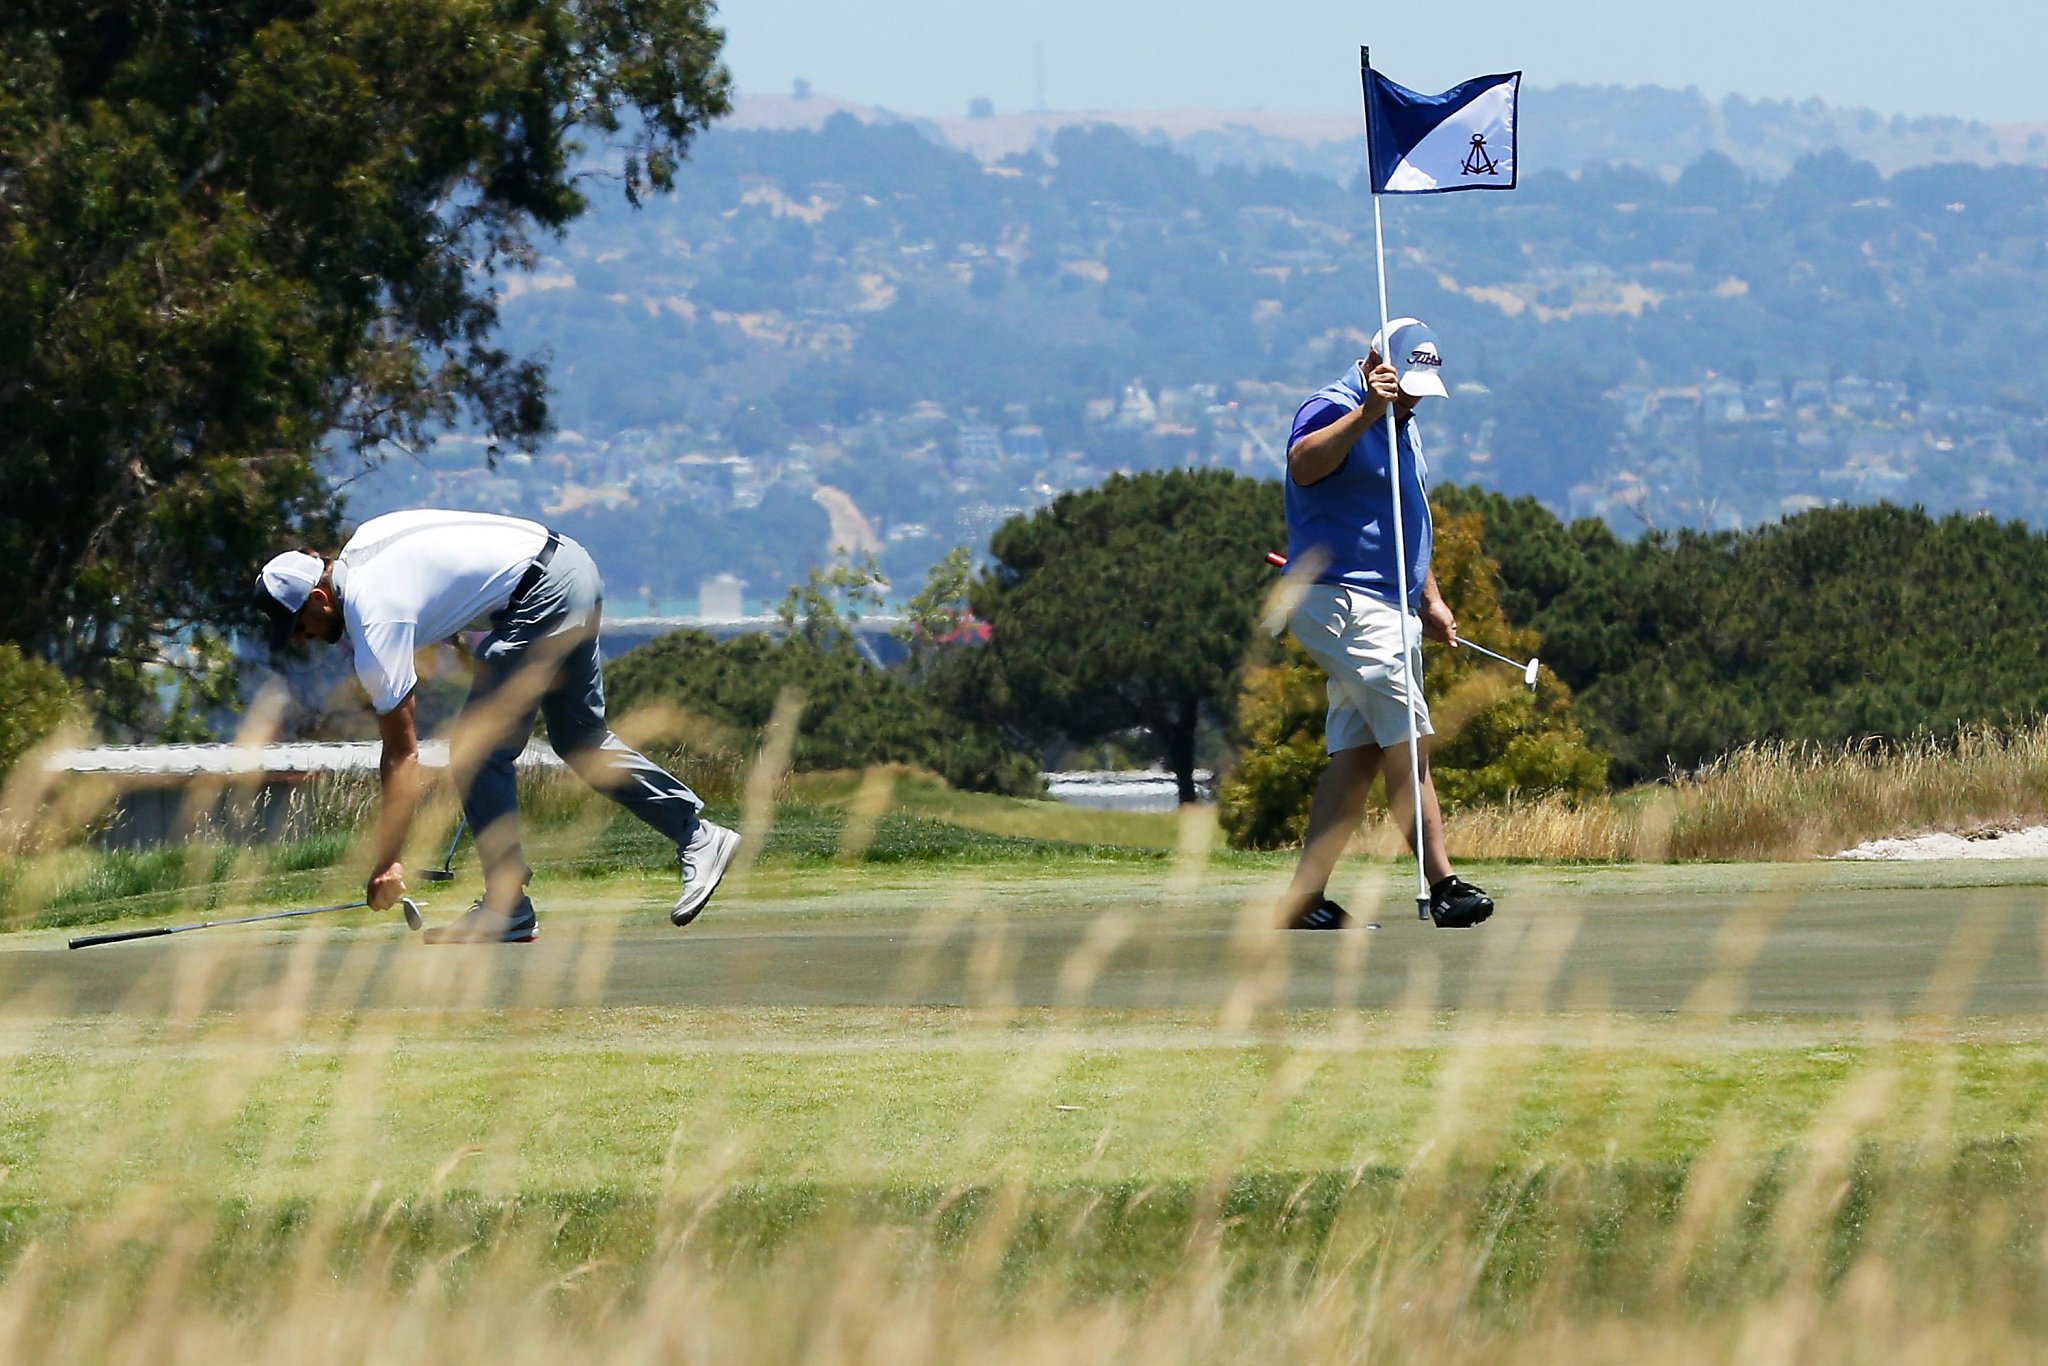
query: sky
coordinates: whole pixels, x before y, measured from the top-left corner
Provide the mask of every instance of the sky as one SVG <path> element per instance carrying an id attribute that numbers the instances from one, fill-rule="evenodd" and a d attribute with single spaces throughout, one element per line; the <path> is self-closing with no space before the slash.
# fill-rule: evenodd
<path id="1" fill-rule="evenodd" d="M 1436 3 L 1347 7 L 1294 0 L 1037 0 L 1000 6 L 966 0 L 722 0 L 718 20 L 728 32 L 727 59 L 741 94 L 787 94 L 801 78 L 815 91 L 914 115 L 965 114 L 970 98 L 989 98 L 1001 113 L 1038 108 L 1037 63 L 1043 51 L 1044 107 L 1055 110 L 1261 109 L 1281 113 L 1348 114 L 1358 109 L 1357 46 L 1371 44 L 1376 68 L 1412 89 L 1439 90 L 1473 75 L 1520 68 L 1528 85 L 1593 84 L 1698 87 L 1705 95 L 1822 101 L 1896 115 L 1950 114 L 1991 123 L 2048 123 L 2048 84 L 2039 75 L 2048 47 L 2048 4 L 2040 0 L 1859 0 L 1440 0 Z"/>

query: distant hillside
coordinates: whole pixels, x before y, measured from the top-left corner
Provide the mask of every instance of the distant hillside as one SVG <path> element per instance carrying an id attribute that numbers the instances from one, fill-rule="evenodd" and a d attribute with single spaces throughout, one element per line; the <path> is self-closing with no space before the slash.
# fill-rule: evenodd
<path id="1" fill-rule="evenodd" d="M 2048 164 L 2048 123 L 1993 125 L 1951 117 L 1906 118 L 1808 101 L 1754 101 L 1731 95 L 1716 104 L 1697 91 L 1650 87 L 1526 85 L 1523 93 L 1524 169 L 1575 171 L 1594 162 L 1637 165 L 1672 177 L 1707 151 L 1724 154 L 1750 175 L 1777 179 L 1801 157 L 1833 147 L 1885 173 L 1937 163 Z M 749 96 L 740 100 L 726 127 L 733 130 L 786 131 L 821 128 L 828 117 L 841 112 L 867 122 L 908 122 L 936 140 L 992 163 L 1017 154 L 1048 150 L 1061 129 L 1100 124 L 1121 128 L 1144 140 L 1170 147 L 1201 166 L 1281 167 L 1347 181 L 1359 166 L 1363 137 L 1360 117 L 1273 114 L 1257 111 L 996 112 L 987 117 L 906 118 L 874 107 L 822 97 Z"/>
<path id="2" fill-rule="evenodd" d="M 741 454 L 774 453 L 809 426 L 842 426 L 929 400 L 950 414 L 1024 404 L 1057 446 L 1075 439 L 1085 406 L 1131 384 L 1302 383 L 1350 357 L 1374 324 L 1371 216 L 1357 189 L 1281 169 L 1203 171 L 1188 158 L 1103 125 L 1060 130 L 1047 149 L 991 164 L 935 144 L 905 125 L 864 124 L 842 114 L 814 133 L 717 130 L 704 138 L 669 199 L 593 212 L 535 274 L 508 278 L 504 311 L 510 342 L 553 351 L 561 421 L 589 437 L 677 423 L 720 435 Z M 1726 156 L 1706 152 L 1673 180 L 1622 165 L 1567 175 L 1534 169 L 1515 194 L 1402 200 L 1387 217 L 1396 308 L 1429 316 L 1457 349 L 1462 377 L 1499 389 L 1546 356 L 1606 385 L 1693 385 L 1714 374 L 1752 381 L 1910 378 L 1933 396 L 1962 402 L 2033 386 L 2048 337 L 2048 170 L 1947 164 L 1884 176 L 1838 151 L 1811 155 L 1775 182 L 1748 176 Z"/>
<path id="3" fill-rule="evenodd" d="M 643 578 L 617 586 L 653 606 L 728 570 L 768 602 L 836 546 L 857 540 L 907 584 L 954 544 L 982 545 L 1002 519 L 1118 470 L 1205 464 L 1276 476 L 1293 403 L 1359 355 L 1376 319 L 1370 204 L 1355 185 L 1284 167 L 1201 166 L 1190 156 L 1105 124 L 1060 128 L 1045 147 L 988 161 L 936 141 L 927 129 L 840 113 L 813 131 L 722 127 L 703 137 L 670 198 L 595 210 L 529 274 L 504 278 L 504 341 L 550 358 L 559 435 L 533 457 L 455 442 L 353 484 L 358 509 L 439 500 L 521 509 L 617 547 Z M 1829 149 L 1766 179 L 1709 150 L 1672 176 L 1626 163 L 1529 172 L 1517 193 L 1403 200 L 1388 215 L 1392 304 L 1439 327 L 1458 390 L 1429 416 L 1433 474 L 1608 518 L 1616 527 L 1749 525 L 1804 507 L 1885 499 L 2048 522 L 2048 410 L 2037 395 L 2048 335 L 2048 169 L 1949 163 L 1891 173 Z M 1555 145 L 1560 124 L 1530 115 L 1530 139 Z"/>

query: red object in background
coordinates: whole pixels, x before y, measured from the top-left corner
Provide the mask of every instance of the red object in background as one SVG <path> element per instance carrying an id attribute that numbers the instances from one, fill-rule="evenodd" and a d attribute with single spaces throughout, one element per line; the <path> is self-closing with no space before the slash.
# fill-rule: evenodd
<path id="1" fill-rule="evenodd" d="M 1275 567 L 1284 569 L 1288 563 L 1287 557 L 1277 552 L 1267 552 L 1265 557 L 1268 563 Z"/>
<path id="2" fill-rule="evenodd" d="M 970 613 L 963 613 L 953 619 L 951 624 L 944 630 L 936 634 L 936 642 L 943 644 L 966 644 L 973 645 L 986 644 L 992 637 L 992 628 L 990 624 L 975 617 Z"/>

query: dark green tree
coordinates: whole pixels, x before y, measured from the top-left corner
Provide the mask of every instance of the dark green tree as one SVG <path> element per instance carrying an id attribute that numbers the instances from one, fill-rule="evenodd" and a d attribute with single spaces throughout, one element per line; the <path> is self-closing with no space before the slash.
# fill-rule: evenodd
<path id="1" fill-rule="evenodd" d="M 973 554 L 966 546 L 953 548 L 928 571 L 925 584 L 904 604 L 902 624 L 895 633 L 907 649 L 906 672 L 917 678 L 930 671 L 946 650 L 968 647 L 979 623 L 973 622 L 969 598 L 974 582 Z"/>
<path id="2" fill-rule="evenodd" d="M 2048 535 L 1988 518 L 1944 517 L 1889 505 L 1816 510 L 1744 533 L 1660 533 L 1622 544 L 1596 522 L 1561 524 L 1531 500 L 1450 488 L 1437 493 L 1444 505 L 1485 515 L 1485 550 L 1499 564 L 1502 606 L 1542 634 L 1545 663 L 1574 688 L 1590 738 L 1614 757 L 1610 776 L 1625 783 L 1697 766 L 1750 741 L 1779 739 L 1830 744 L 1948 735 L 1961 726 L 2024 724 L 2048 713 L 2048 636 L 2035 605 L 2048 593 Z"/>
<path id="3" fill-rule="evenodd" d="M 1149 734 L 1178 781 L 1180 800 L 1194 801 L 1197 736 L 1205 722 L 1218 726 L 1227 718 L 1253 638 L 1257 610 L 1273 579 L 1263 554 L 1285 543 L 1280 486 L 1219 471 L 1171 471 L 1113 478 L 1097 489 L 1065 494 L 1043 510 L 1008 521 L 990 542 L 995 563 L 971 594 L 973 612 L 991 628 L 990 643 L 971 663 L 998 676 L 986 690 L 1009 725 L 1039 741 L 1063 738 L 1084 743 L 1139 728 Z"/>
<path id="4" fill-rule="evenodd" d="M 667 187 L 693 135 L 728 106 L 708 0 L 218 0 L 19 0 L 0 8 L 0 480 L 0 557 L 10 568 L 0 636 L 92 685 L 112 719 L 144 721 L 155 696 L 147 669 L 174 635 L 200 647 L 186 658 L 221 658 L 206 642 L 242 616 L 252 565 L 293 527 L 305 541 L 329 541 L 337 508 L 316 456 L 332 448 L 371 462 L 464 415 L 529 448 L 548 426 L 542 365 L 496 346 L 497 275 L 532 263 L 535 234 L 557 234 L 584 210 L 588 164 L 632 199 Z M 610 154 L 578 161 L 597 142 Z"/>
<path id="5" fill-rule="evenodd" d="M 956 787 L 1034 797 L 1042 791 L 1037 762 L 987 727 L 961 723 L 904 679 L 867 662 L 843 633 L 834 636 L 828 626 L 783 639 L 751 634 L 720 641 L 696 630 L 676 632 L 628 653 L 607 667 L 607 694 L 613 713 L 623 716 L 641 708 L 678 707 L 686 716 L 707 719 L 729 734 L 752 737 L 764 730 L 783 691 L 792 688 L 803 700 L 793 760 L 799 770 L 855 769 L 882 763 L 910 764 L 934 772 Z"/>
<path id="6" fill-rule="evenodd" d="M 85 708 L 73 685 L 51 664 L 25 657 L 12 644 L 0 643 L 0 788 L 4 784 L 16 762 L 63 727 L 83 723 Z"/>

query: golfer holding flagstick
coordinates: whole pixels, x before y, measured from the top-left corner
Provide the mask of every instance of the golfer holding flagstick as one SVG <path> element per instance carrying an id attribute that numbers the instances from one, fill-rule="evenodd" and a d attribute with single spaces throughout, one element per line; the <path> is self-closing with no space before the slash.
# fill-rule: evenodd
<path id="1" fill-rule="evenodd" d="M 1327 749 L 1331 758 L 1313 797 L 1301 860 L 1278 911 L 1281 924 L 1298 929 L 1341 929 L 1352 919 L 1327 893 L 1328 878 L 1361 818 L 1373 778 L 1384 775 L 1389 806 L 1424 871 L 1428 890 L 1421 907 L 1438 927 L 1469 927 L 1487 920 L 1495 907 L 1485 892 L 1455 876 L 1445 850 L 1442 819 L 1428 763 L 1429 715 L 1421 690 L 1421 636 L 1452 644 L 1457 624 L 1430 571 L 1432 531 L 1415 410 L 1424 397 L 1447 397 L 1436 337 L 1421 321 L 1395 318 L 1373 338 L 1370 355 L 1306 401 L 1296 414 L 1288 448 L 1285 488 L 1289 563 L 1314 574 L 1289 615 L 1290 630 L 1328 675 Z"/>

